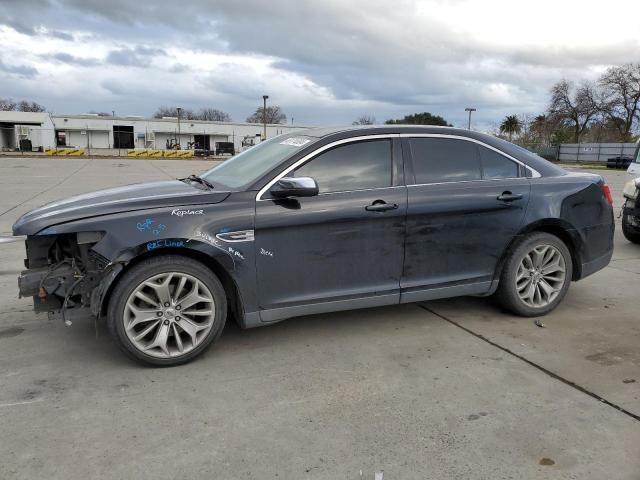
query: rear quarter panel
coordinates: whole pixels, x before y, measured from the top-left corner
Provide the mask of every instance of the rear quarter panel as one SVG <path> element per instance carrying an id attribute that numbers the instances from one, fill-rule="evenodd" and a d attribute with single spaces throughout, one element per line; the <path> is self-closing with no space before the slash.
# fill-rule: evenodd
<path id="1" fill-rule="evenodd" d="M 614 221 L 613 210 L 604 196 L 602 190 L 603 180 L 599 175 L 572 173 L 562 176 L 531 179 L 531 198 L 524 221 L 525 229 L 532 230 L 540 226 L 555 226 L 563 228 L 570 235 L 578 262 L 577 279 L 589 273 L 587 264 L 611 255 L 613 250 Z"/>

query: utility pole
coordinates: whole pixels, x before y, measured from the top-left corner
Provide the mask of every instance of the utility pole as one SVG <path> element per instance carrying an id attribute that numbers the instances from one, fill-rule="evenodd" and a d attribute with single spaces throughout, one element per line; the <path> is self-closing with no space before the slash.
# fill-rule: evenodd
<path id="1" fill-rule="evenodd" d="M 472 112 L 476 111 L 476 108 L 472 108 L 468 107 L 464 109 L 466 110 L 464 111 L 468 112 L 468 130 L 471 130 L 471 118 Z"/>
<path id="2" fill-rule="evenodd" d="M 267 136 L 267 126 L 266 107 L 266 102 L 269 97 L 267 96 L 269 95 L 263 95 L 263 137 L 262 141 L 266 140 Z"/>
<path id="3" fill-rule="evenodd" d="M 177 145 L 177 149 L 179 149 L 181 148 L 180 141 L 181 143 L 180 136 L 181 132 L 180 123 L 180 116 L 182 108 L 181 107 L 177 107 L 177 114 L 178 132 Z"/>

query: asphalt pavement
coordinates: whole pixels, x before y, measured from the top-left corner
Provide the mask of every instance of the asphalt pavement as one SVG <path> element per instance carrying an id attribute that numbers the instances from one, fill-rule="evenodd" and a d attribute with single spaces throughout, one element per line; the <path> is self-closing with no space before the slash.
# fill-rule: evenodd
<path id="1" fill-rule="evenodd" d="M 18 299 L 16 282 L 25 252 L 22 243 L 0 244 L 0 479 L 316 479 L 372 479 L 381 472 L 385 479 L 640 479 L 640 246 L 628 243 L 617 229 L 613 262 L 602 271 L 573 285 L 561 307 L 542 319 L 543 326 L 502 312 L 488 299 L 464 298 L 296 318 L 269 327 L 244 331 L 229 323 L 218 344 L 190 365 L 166 369 L 143 368 L 124 357 L 111 340 L 103 324 L 76 317 L 71 327 L 32 312 L 30 299 Z M 28 159 L 0 157 L 0 234 L 8 235 L 17 216 L 44 203 L 70 195 L 116 185 L 188 175 L 212 167 L 207 161 L 120 159 Z M 611 186 L 619 208 L 625 172 L 598 170 Z"/>

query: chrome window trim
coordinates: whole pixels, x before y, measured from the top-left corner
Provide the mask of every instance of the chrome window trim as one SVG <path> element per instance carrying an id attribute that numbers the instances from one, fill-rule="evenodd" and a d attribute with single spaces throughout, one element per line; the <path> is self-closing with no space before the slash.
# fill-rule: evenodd
<path id="1" fill-rule="evenodd" d="M 374 134 L 372 135 L 366 135 L 338 140 L 323 146 L 313 151 L 285 169 L 284 171 L 277 175 L 260 190 L 256 196 L 256 201 L 262 201 L 273 200 L 271 199 L 263 199 L 262 196 L 280 179 L 285 176 L 293 170 L 325 151 L 336 146 L 348 143 L 370 140 L 399 138 L 400 134 Z M 388 187 L 380 187 L 369 189 L 350 190 L 351 191 L 361 191 L 388 188 L 392 188 L 393 184 Z M 349 190 L 333 192 L 325 192 L 320 195 L 349 192 Z"/>
<path id="2" fill-rule="evenodd" d="M 402 138 L 443 138 L 464 140 L 481 145 L 493 151 L 522 166 L 531 172 L 531 177 L 511 177 L 514 178 L 540 178 L 542 175 L 536 170 L 528 165 L 506 153 L 494 147 L 476 139 L 459 135 L 443 134 L 422 134 L 416 133 L 414 134 L 404 133 L 399 135 Z M 501 178 L 499 179 L 489 179 L 469 180 L 472 181 L 497 180 L 504 180 L 507 178 Z M 424 185 L 442 183 L 461 183 L 459 182 L 438 182 L 434 183 L 421 184 Z"/>
<path id="3" fill-rule="evenodd" d="M 527 177 L 509 177 L 507 178 L 487 179 L 465 180 L 454 181 L 446 182 L 420 183 L 405 185 L 408 187 L 413 187 L 435 185 L 442 185 L 461 184 L 466 183 L 487 182 L 491 182 L 509 180 L 531 180 Z"/>
<path id="4" fill-rule="evenodd" d="M 396 186 L 382 187 L 368 188 L 353 190 L 343 190 L 331 192 L 323 192 L 318 194 L 317 196 L 333 195 L 347 193 L 360 192 L 373 191 L 382 190 L 386 190 L 400 188 L 406 188 L 406 185 L 394 185 Z"/>

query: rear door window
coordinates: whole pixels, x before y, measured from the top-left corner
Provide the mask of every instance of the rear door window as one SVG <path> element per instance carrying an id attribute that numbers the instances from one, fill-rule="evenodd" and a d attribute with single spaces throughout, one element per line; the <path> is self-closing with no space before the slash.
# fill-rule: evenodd
<path id="1" fill-rule="evenodd" d="M 446 138 L 429 137 L 425 138 L 410 138 L 409 142 L 412 156 L 416 184 L 422 184 L 481 180 L 482 176 L 481 165 L 477 147 L 475 143 L 463 140 Z"/>

